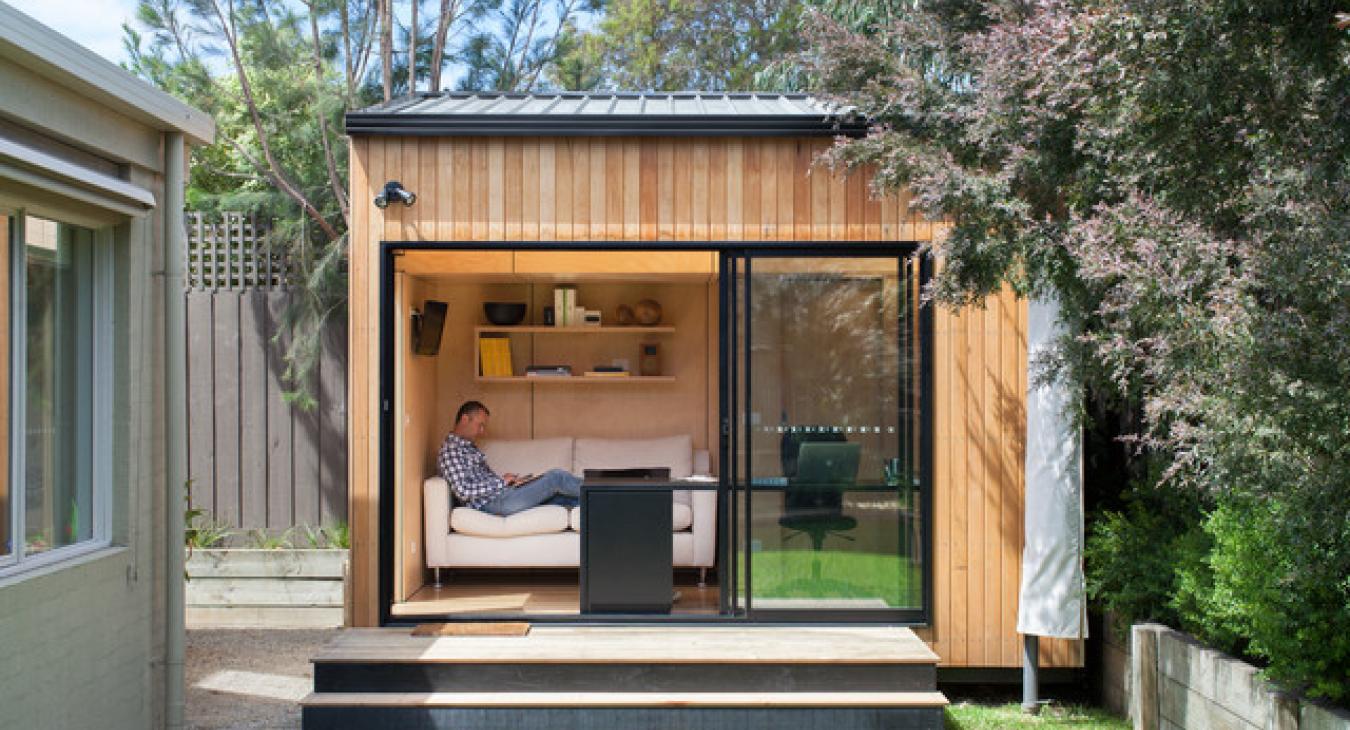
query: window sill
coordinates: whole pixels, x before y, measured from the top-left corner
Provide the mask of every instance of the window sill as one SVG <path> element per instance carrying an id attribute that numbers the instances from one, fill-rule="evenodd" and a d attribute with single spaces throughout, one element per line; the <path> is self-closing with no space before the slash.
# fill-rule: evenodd
<path id="1" fill-rule="evenodd" d="M 107 541 L 101 541 L 72 546 L 27 559 L 22 563 L 11 564 L 0 567 L 0 590 L 19 583 L 103 560 L 127 552 L 127 547 L 110 545 Z"/>

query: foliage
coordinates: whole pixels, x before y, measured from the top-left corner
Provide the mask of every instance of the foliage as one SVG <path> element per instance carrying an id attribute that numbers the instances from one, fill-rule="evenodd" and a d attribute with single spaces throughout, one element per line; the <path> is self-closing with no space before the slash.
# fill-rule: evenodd
<path id="1" fill-rule="evenodd" d="M 1204 559 L 1210 547 L 1210 540 L 1199 524 L 1202 514 L 1201 500 L 1195 495 L 1173 494 L 1147 483 L 1138 485 L 1131 491 L 1125 510 L 1105 512 L 1095 520 L 1086 547 L 1088 593 L 1106 610 L 1138 620 L 1159 622 L 1175 626 L 1182 625 L 1180 612 L 1170 599 L 1184 579 L 1204 579 Z"/>
<path id="2" fill-rule="evenodd" d="M 326 542 L 329 547 L 340 549 L 350 549 L 351 543 L 349 525 L 344 521 L 340 521 L 334 525 L 322 528 L 324 533 Z"/>
<path id="3" fill-rule="evenodd" d="M 755 88 L 756 75 L 773 61 L 801 48 L 802 39 L 797 30 L 801 7 L 800 0 L 611 0 L 598 27 L 586 32 L 572 32 L 561 44 L 565 52 L 550 72 L 554 83 L 570 89 L 606 87 L 627 90 L 673 91 L 686 90 L 736 91 Z"/>
<path id="4" fill-rule="evenodd" d="M 348 549 L 350 545 L 349 529 L 344 521 L 332 526 L 321 526 L 317 527 L 306 525 L 302 525 L 295 528 L 305 540 L 305 544 L 311 549 Z"/>
<path id="5" fill-rule="evenodd" d="M 1350 635 L 1350 584 L 1345 581 L 1350 499 L 1350 237 L 1350 37 L 1333 0 L 1202 0 L 1188 3 L 1144 0 L 946 0 L 898 5 L 889 17 L 861 22 L 853 2 L 818 6 L 809 14 L 810 50 L 797 61 L 802 77 L 839 95 L 874 123 L 868 137 L 835 145 L 828 161 L 838 165 L 874 164 L 877 189 L 909 185 L 922 212 L 951 220 L 950 231 L 935 246 L 945 261 L 930 294 L 946 304 L 972 303 L 1007 284 L 1026 294 L 1057 294 L 1069 332 L 1052 367 L 1100 399 L 1142 415 L 1133 458 L 1159 464 L 1157 482 L 1177 494 L 1204 494 L 1216 510 L 1203 522 L 1213 542 L 1203 568 L 1183 565 L 1153 587 L 1125 582 L 1102 592 L 1132 605 L 1167 606 L 1214 637 L 1243 635 L 1251 653 L 1269 660 L 1271 676 L 1302 680 L 1315 695 L 1350 697 L 1343 649 L 1326 638 Z M 1130 512 L 1108 520 L 1100 539 L 1136 545 L 1154 528 L 1163 542 L 1183 533 Z M 1147 600 L 1131 592 L 1164 588 L 1170 592 Z M 1257 570 L 1259 551 L 1269 551 L 1264 574 Z"/>
<path id="6" fill-rule="evenodd" d="M 290 549 L 294 547 L 293 535 L 294 529 L 289 528 L 279 533 L 272 533 L 263 529 L 254 529 L 249 532 L 249 542 L 250 546 L 257 549 L 272 550 Z"/>
<path id="7" fill-rule="evenodd" d="M 192 480 L 185 481 L 184 498 L 184 511 L 185 545 L 190 551 L 194 549 L 209 549 L 221 545 L 233 534 L 228 523 L 212 519 L 204 510 L 192 506 L 191 499 Z"/>

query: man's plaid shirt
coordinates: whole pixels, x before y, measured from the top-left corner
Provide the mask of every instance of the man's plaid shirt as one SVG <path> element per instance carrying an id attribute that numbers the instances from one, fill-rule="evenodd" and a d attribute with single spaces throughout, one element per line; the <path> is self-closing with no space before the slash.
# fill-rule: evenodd
<path id="1" fill-rule="evenodd" d="M 472 508 L 477 509 L 507 488 L 504 479 L 491 470 L 482 451 L 470 441 L 451 433 L 445 439 L 439 451 L 437 461 L 439 473 L 451 487 L 457 499 Z"/>

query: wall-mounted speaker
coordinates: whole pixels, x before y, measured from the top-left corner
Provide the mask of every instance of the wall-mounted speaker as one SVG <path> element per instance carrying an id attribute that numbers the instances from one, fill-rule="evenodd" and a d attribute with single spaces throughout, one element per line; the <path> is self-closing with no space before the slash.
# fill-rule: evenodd
<path id="1" fill-rule="evenodd" d="M 433 356 L 439 351 L 448 303 L 434 300 L 425 300 L 421 312 L 414 311 L 412 321 L 412 349 L 415 354 Z"/>

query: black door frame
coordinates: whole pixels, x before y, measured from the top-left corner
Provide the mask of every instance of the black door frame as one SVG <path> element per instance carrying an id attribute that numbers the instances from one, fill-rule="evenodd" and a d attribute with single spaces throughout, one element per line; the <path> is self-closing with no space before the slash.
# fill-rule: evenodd
<path id="1" fill-rule="evenodd" d="M 899 261 L 908 256 L 919 256 L 921 286 L 928 284 L 933 270 L 931 257 L 918 242 L 870 241 L 843 242 L 797 241 L 421 241 L 380 240 L 379 247 L 379 411 L 377 508 L 378 512 L 378 614 L 380 627 L 432 622 L 501 620 L 502 616 L 451 616 L 404 618 L 392 616 L 395 516 L 391 508 L 394 496 L 394 347 L 393 316 L 394 262 L 397 252 L 419 250 L 549 251 L 675 251 L 716 253 L 722 266 L 732 257 L 744 258 L 753 254 L 802 257 L 895 256 Z M 917 611 L 771 611 L 757 617 L 730 612 L 729 581 L 735 579 L 730 542 L 735 505 L 729 497 L 728 462 L 724 461 L 718 488 L 718 571 L 721 611 L 715 616 L 588 615 L 527 617 L 536 623 L 811 623 L 815 624 L 878 623 L 923 626 L 931 625 L 933 598 L 932 523 L 933 385 L 933 305 L 926 303 L 920 308 L 920 425 L 921 487 L 920 492 L 923 608 Z M 735 419 L 729 417 L 730 382 L 734 382 L 734 307 L 728 316 L 726 289 L 733 289 L 734 278 L 719 273 L 719 388 L 720 456 L 728 459 Z"/>

